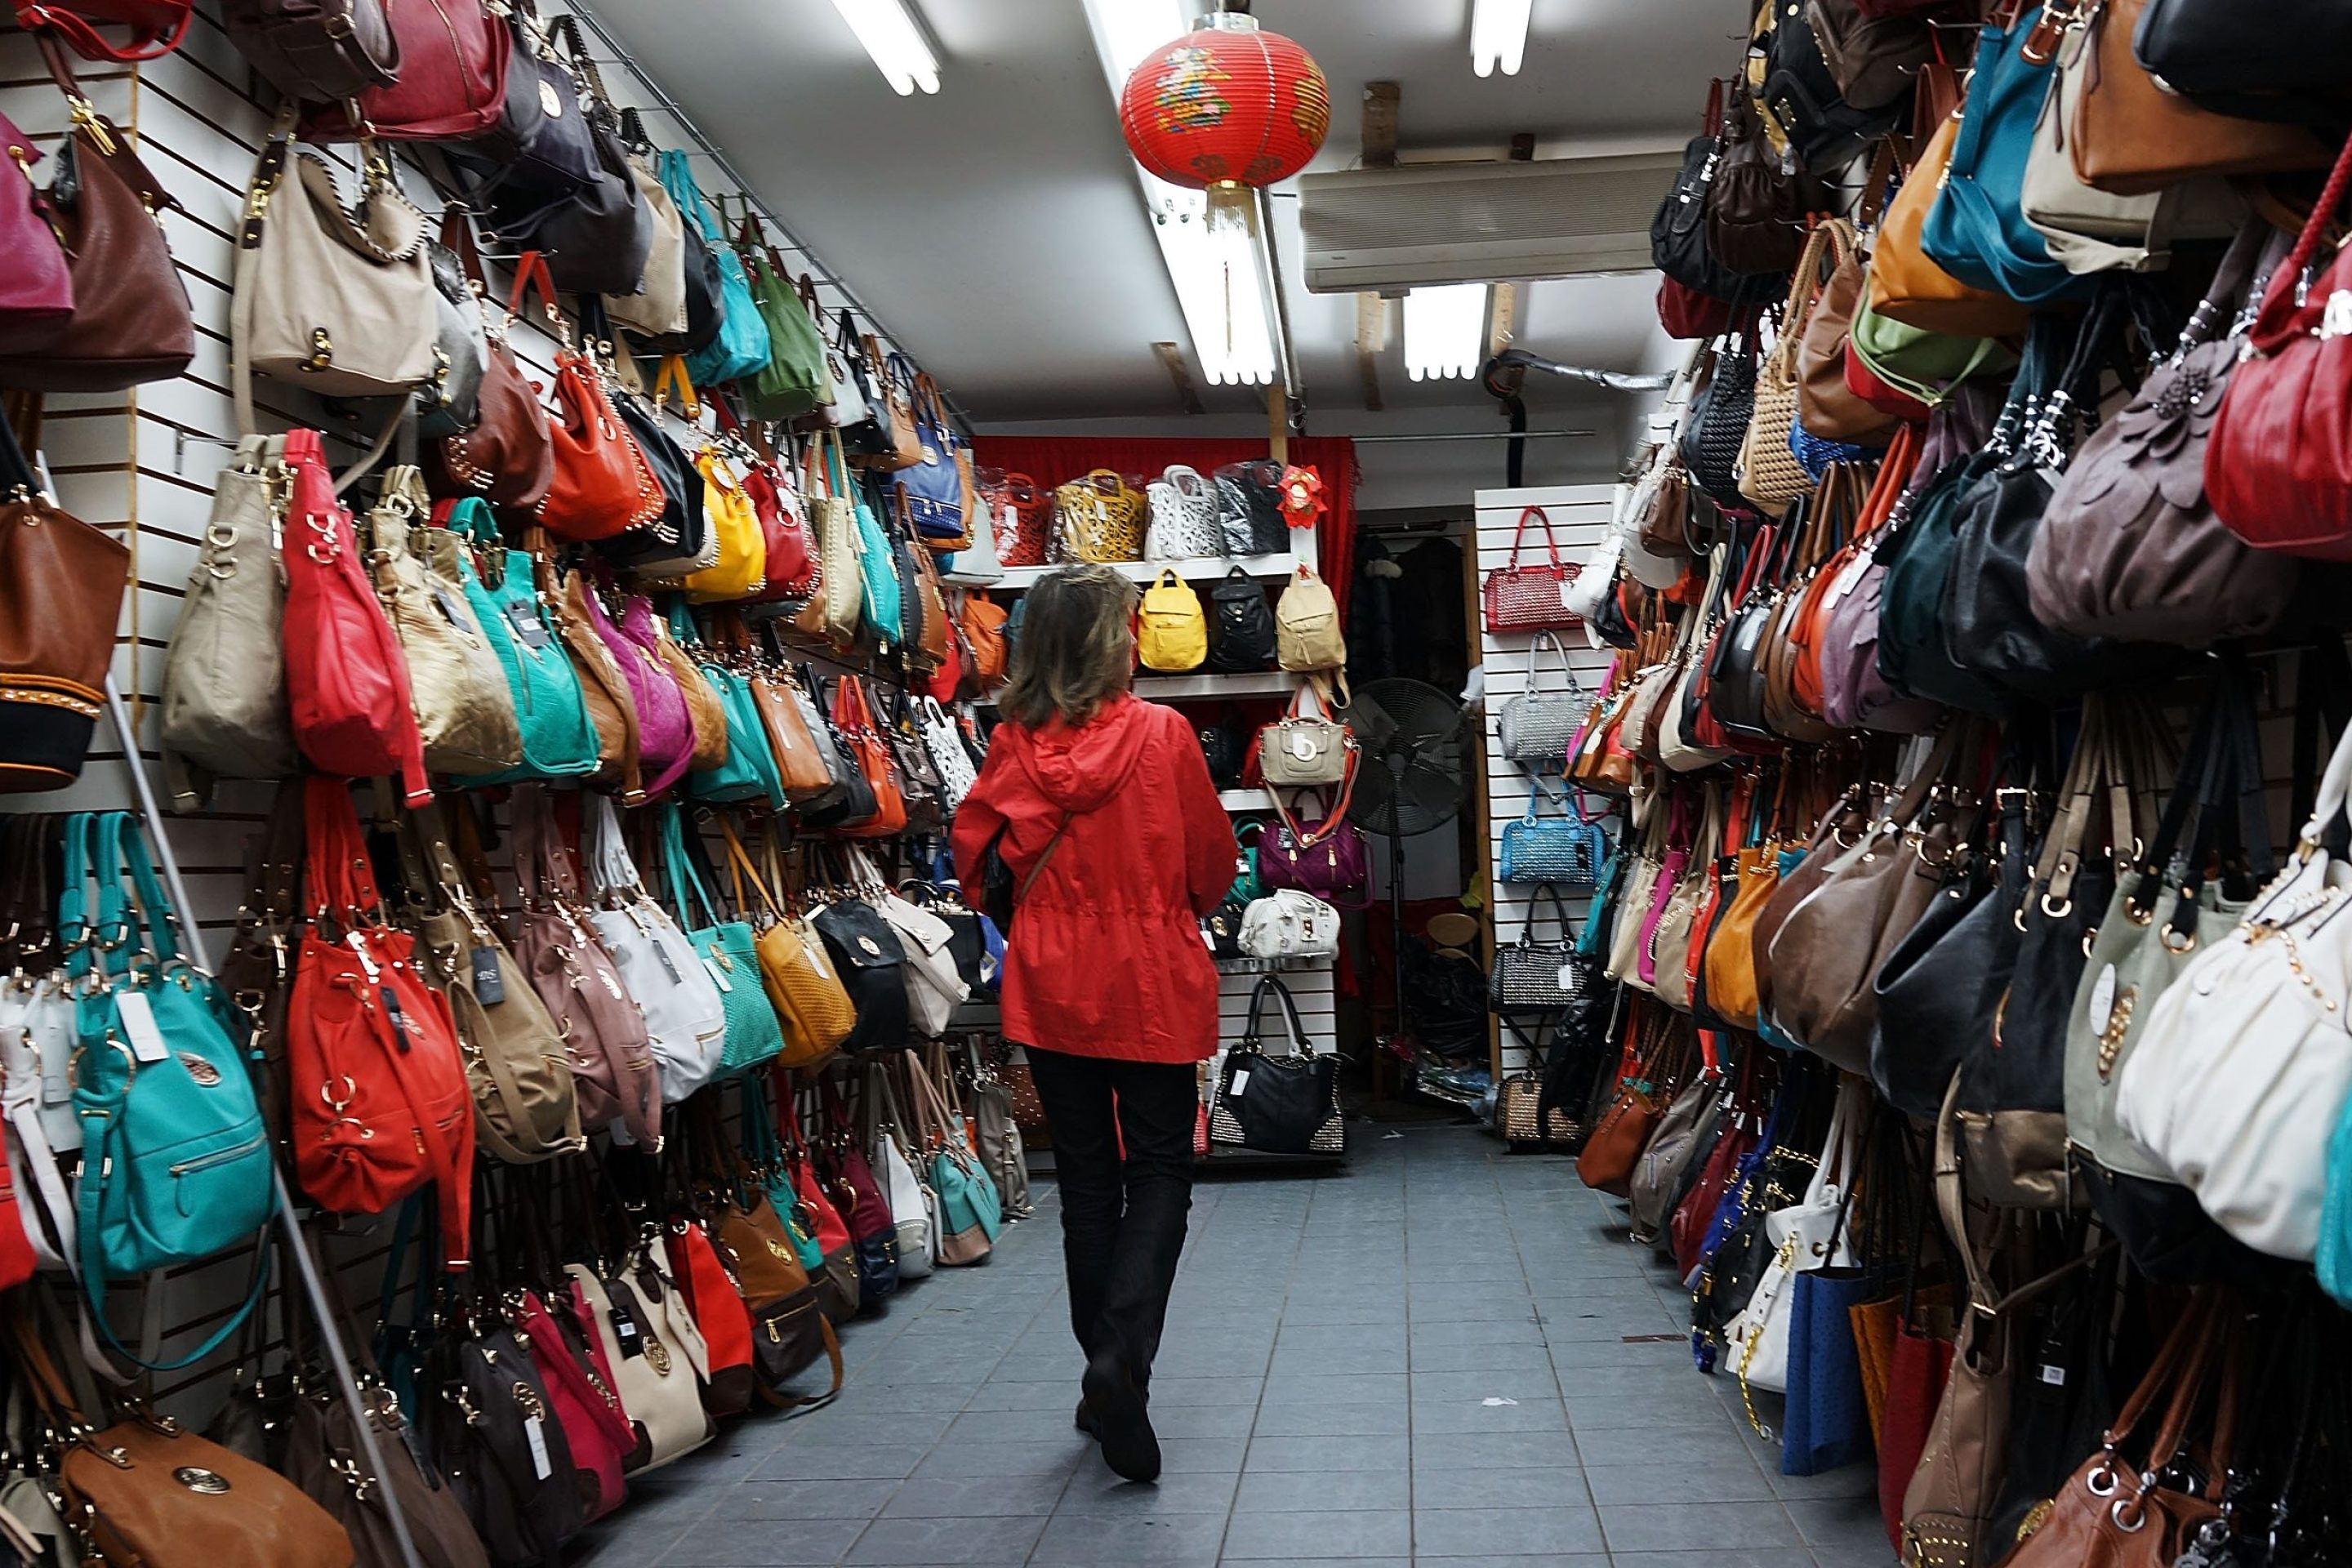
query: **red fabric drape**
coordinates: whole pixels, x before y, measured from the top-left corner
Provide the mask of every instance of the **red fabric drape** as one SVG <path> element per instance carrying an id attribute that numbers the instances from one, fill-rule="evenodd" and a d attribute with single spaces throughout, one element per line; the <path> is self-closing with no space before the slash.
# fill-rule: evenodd
<path id="1" fill-rule="evenodd" d="M 1172 465 L 1189 465 L 1207 476 L 1218 466 L 1267 458 L 1267 442 L 1255 438 L 980 437 L 975 443 L 975 461 L 982 466 L 1025 475 L 1049 489 L 1100 468 L 1152 479 Z M 1344 616 L 1351 587 L 1357 463 L 1352 437 L 1293 437 L 1288 444 L 1290 464 L 1315 468 L 1321 479 L 1327 510 L 1317 529 L 1320 568 Z"/>

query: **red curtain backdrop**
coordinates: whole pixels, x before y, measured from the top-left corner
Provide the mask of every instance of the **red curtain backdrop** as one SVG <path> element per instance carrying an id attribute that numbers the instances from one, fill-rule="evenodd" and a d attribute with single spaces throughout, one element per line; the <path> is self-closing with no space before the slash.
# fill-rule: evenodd
<path id="1" fill-rule="evenodd" d="M 982 466 L 1025 475 L 1049 489 L 1098 468 L 1109 468 L 1125 475 L 1156 478 L 1171 465 L 1189 465 L 1207 476 L 1218 467 L 1268 457 L 1267 442 L 1254 438 L 979 437 L 975 444 L 975 461 Z M 1357 464 L 1352 437 L 1292 437 L 1288 444 L 1290 464 L 1315 468 L 1321 479 L 1328 510 L 1317 527 L 1320 568 L 1344 616 L 1351 586 Z"/>

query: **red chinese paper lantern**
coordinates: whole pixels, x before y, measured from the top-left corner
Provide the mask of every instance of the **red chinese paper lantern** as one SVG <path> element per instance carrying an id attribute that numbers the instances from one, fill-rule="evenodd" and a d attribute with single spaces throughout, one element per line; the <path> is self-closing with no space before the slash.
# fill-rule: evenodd
<path id="1" fill-rule="evenodd" d="M 1259 28 L 1255 17 L 1238 12 L 1218 12 L 1203 19 L 1191 34 L 1157 50 L 1131 73 L 1121 94 L 1120 118 L 1131 153 L 1147 171 L 1172 184 L 1210 190 L 1213 205 L 1239 200 L 1244 188 L 1268 185 L 1297 173 L 1311 160 L 1328 133 L 1330 106 L 1326 79 L 1313 58 L 1294 39 Z"/>

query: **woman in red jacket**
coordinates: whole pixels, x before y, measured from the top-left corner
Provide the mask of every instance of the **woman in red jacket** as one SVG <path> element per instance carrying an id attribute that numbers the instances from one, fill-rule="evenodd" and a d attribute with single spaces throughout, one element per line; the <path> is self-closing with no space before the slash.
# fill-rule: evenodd
<path id="1" fill-rule="evenodd" d="M 1132 696 L 1137 588 L 1113 568 L 1086 564 L 1045 575 L 1029 593 L 985 767 L 953 820 L 952 845 L 962 884 L 977 889 L 986 850 L 994 839 L 1019 890 L 1002 981 L 1003 1033 L 1024 1047 L 1053 1133 L 1074 1332 L 1088 1359 L 1077 1423 L 1100 1439 L 1107 1464 L 1129 1480 L 1156 1479 L 1161 1461 L 1144 1399 L 1186 1230 L 1198 1103 L 1195 1066 L 1216 1050 L 1218 977 L 1196 921 L 1216 907 L 1235 876 L 1232 832 L 1192 728 L 1179 713 Z"/>

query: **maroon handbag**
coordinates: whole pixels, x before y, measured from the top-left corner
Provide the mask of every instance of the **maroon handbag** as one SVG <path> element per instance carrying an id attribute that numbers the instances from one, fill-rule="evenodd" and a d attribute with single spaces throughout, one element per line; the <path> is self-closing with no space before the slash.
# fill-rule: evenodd
<path id="1" fill-rule="evenodd" d="M 1566 607 L 1566 593 L 1580 573 L 1577 565 L 1563 562 L 1547 514 L 1540 507 L 1525 507 L 1519 517 L 1511 553 L 1506 565 L 1488 573 L 1481 587 L 1486 626 L 1490 631 L 1524 631 L 1573 628 L 1582 622 Z M 1521 565 L 1520 555 L 1530 518 L 1541 523 L 1549 560 L 1541 564 Z"/>
<path id="2" fill-rule="evenodd" d="M 26 30 L 53 32 L 88 61 L 130 63 L 158 58 L 179 47 L 193 18 L 193 0 L 72 0 L 60 4 L 44 4 L 37 0 L 16 0 L 16 24 Z M 122 26 L 132 29 L 131 41 L 121 48 L 108 43 L 96 32 L 97 26 Z"/>
<path id="3" fill-rule="evenodd" d="M 1340 909 L 1362 909 L 1369 905 L 1369 855 L 1362 830 L 1346 818 L 1348 791 L 1343 791 L 1340 804 L 1320 818 L 1294 817 L 1290 805 L 1276 791 L 1275 805 L 1281 822 L 1272 834 L 1260 838 L 1259 873 L 1268 889 L 1294 889 Z"/>
<path id="4" fill-rule="evenodd" d="M 538 507 L 552 485 L 555 464 L 548 415 L 505 341 L 515 319 L 509 312 L 501 323 L 486 322 L 488 353 L 477 395 L 477 420 L 470 429 L 447 435 L 424 447 L 422 463 L 430 493 L 437 500 L 486 499 L 497 506 L 528 513 Z M 444 217 L 443 244 L 457 254 L 468 282 L 484 287 L 484 274 L 469 225 L 463 212 L 453 205 Z"/>
<path id="5" fill-rule="evenodd" d="M 480 137 L 501 121 L 511 49 L 511 33 L 503 17 L 492 16 L 479 0 L 384 0 L 384 9 L 397 49 L 397 81 L 363 89 L 358 97 L 359 116 L 374 137 L 384 140 L 458 140 Z M 357 141 L 361 132 L 345 103 L 321 105 L 301 123 L 300 138 L 311 141 Z"/>
<path id="6" fill-rule="evenodd" d="M 0 173 L 0 181 L 7 182 L 5 196 L 0 195 L 0 252 L 10 258 L 8 268 L 0 270 L 0 353 L 26 353 L 43 348 L 61 336 L 72 320 L 74 302 L 72 281 L 65 255 L 50 225 L 51 212 L 46 195 L 32 183 L 31 168 L 43 155 L 33 141 L 0 113 L 0 136 L 11 154 L 9 173 Z"/>

